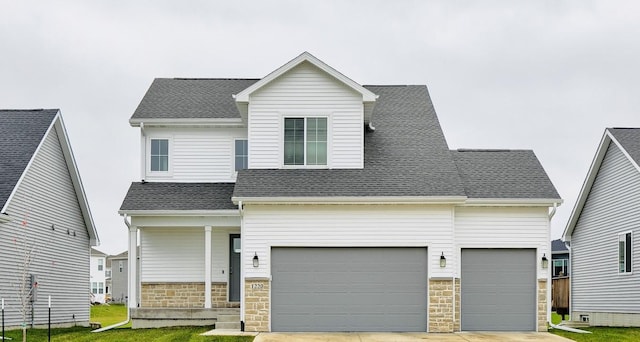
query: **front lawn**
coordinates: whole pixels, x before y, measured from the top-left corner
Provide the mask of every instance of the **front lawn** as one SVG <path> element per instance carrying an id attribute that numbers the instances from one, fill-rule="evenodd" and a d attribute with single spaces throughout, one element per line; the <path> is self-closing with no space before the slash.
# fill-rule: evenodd
<path id="1" fill-rule="evenodd" d="M 588 327 L 579 329 L 591 331 L 593 334 L 582 334 L 563 331 L 556 329 L 550 329 L 549 332 L 561 336 L 580 342 L 610 341 L 623 342 L 631 342 L 640 341 L 640 328 L 620 328 L 598 327 Z"/>
<path id="2" fill-rule="evenodd" d="M 254 337 L 246 336 L 200 336 L 201 333 L 211 330 L 211 327 L 186 327 L 151 329 L 130 329 L 131 323 L 122 327 L 99 333 L 92 333 L 91 329 L 83 327 L 62 328 L 52 329 L 51 341 L 60 342 L 91 342 L 95 341 L 102 342 L 126 342 L 145 341 L 176 342 L 180 341 L 205 342 L 252 342 Z M 124 305 L 115 304 L 113 305 L 97 305 L 91 307 L 91 322 L 99 322 L 104 327 L 126 320 L 127 310 Z M 48 329 L 27 329 L 28 342 L 47 341 Z M 17 330 L 6 331 L 6 337 L 12 338 L 13 341 L 22 341 L 22 330 Z"/>

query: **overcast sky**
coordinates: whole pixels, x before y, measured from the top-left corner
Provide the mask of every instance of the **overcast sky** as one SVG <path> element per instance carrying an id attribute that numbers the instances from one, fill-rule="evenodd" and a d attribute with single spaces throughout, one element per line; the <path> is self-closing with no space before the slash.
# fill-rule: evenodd
<path id="1" fill-rule="evenodd" d="M 117 211 L 131 182 L 140 180 L 138 131 L 127 123 L 154 77 L 262 77 L 306 50 L 360 84 L 427 84 L 450 148 L 494 148 L 533 149 L 565 201 L 552 222 L 552 238 L 560 238 L 605 127 L 640 127 L 640 3 L 632 1 L 346 1 L 39 1 L 0 1 L 0 108 L 61 108 L 101 242 L 100 250 L 114 254 L 126 250 L 126 229 Z"/>

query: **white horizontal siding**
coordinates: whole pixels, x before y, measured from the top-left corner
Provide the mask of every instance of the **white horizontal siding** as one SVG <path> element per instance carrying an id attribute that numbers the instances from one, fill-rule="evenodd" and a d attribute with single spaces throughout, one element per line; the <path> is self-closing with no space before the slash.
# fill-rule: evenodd
<path id="1" fill-rule="evenodd" d="M 439 258 L 441 251 L 450 256 L 452 252 L 452 208 L 448 206 L 429 206 L 409 205 L 403 206 L 387 205 L 383 206 L 367 205 L 327 205 L 323 206 L 313 205 L 291 206 L 245 205 L 243 224 L 243 264 L 245 277 L 270 277 L 270 247 L 286 246 L 343 247 L 380 247 L 429 246 L 429 276 L 447 276 L 448 269 L 439 268 Z M 260 259 L 260 268 L 252 268 L 252 259 L 256 252 Z"/>
<path id="2" fill-rule="evenodd" d="M 640 313 L 640 249 L 640 174 L 623 154 L 615 144 L 611 143 L 607 151 L 571 238 L 571 249 L 572 311 Z M 618 274 L 618 234 L 633 230 L 632 241 L 633 247 L 632 274 Z"/>
<path id="3" fill-rule="evenodd" d="M 17 254 L 24 252 L 23 248 L 18 246 L 23 237 L 22 232 L 26 233 L 28 246 L 34 246 L 34 256 L 29 272 L 36 275 L 39 284 L 35 306 L 35 324 L 47 324 L 47 299 L 50 294 L 52 298 L 52 324 L 74 322 L 89 322 L 89 278 L 90 246 L 89 237 L 58 137 L 57 131 L 53 128 L 46 137 L 44 142 L 8 207 L 7 211 L 17 222 L 0 224 L 0 297 L 5 298 L 5 325 L 16 326 L 21 323 L 16 293 L 18 283 L 19 263 L 21 259 Z M 21 224 L 22 220 L 26 220 L 26 227 Z"/>
<path id="4" fill-rule="evenodd" d="M 455 239 L 457 248 L 537 248 L 539 256 L 538 261 L 545 253 L 547 258 L 551 259 L 549 232 L 548 208 L 544 207 L 455 207 Z M 548 278 L 548 270 L 541 269 L 538 264 L 538 278 Z M 452 261 L 459 271 L 459 263 L 456 255 Z"/>
<path id="5" fill-rule="evenodd" d="M 204 241 L 205 233 L 204 228 L 141 228 L 141 255 L 141 268 L 142 282 L 203 282 L 205 265 Z M 212 282 L 227 282 L 228 278 L 229 252 L 229 234 L 240 234 L 239 228 L 214 228 L 211 234 L 212 244 Z"/>
<path id="6" fill-rule="evenodd" d="M 362 96 L 311 64 L 306 62 L 297 66 L 254 93 L 250 98 L 248 124 L 249 130 L 249 168 L 280 168 L 282 164 L 282 132 L 281 121 L 283 116 L 330 116 L 329 125 L 329 168 L 363 168 L 363 109 Z"/>
<path id="7" fill-rule="evenodd" d="M 235 182 L 234 160 L 235 153 L 234 140 L 239 139 L 246 139 L 246 129 L 236 128 L 177 128 L 173 129 L 161 128 L 145 128 L 146 137 L 142 144 L 146 144 L 145 153 L 145 180 L 156 180 L 180 182 Z M 170 140 L 169 154 L 170 171 L 167 175 L 149 172 L 150 142 L 152 138 L 166 138 Z"/>

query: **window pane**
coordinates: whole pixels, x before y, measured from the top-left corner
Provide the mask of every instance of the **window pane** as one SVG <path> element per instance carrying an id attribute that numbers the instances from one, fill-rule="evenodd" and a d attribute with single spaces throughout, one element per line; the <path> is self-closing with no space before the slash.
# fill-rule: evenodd
<path id="1" fill-rule="evenodd" d="M 627 233 L 625 237 L 625 271 L 627 272 L 631 272 L 632 264 L 632 248 L 631 237 L 631 233 Z"/>
<path id="2" fill-rule="evenodd" d="M 235 140 L 235 171 L 241 170 L 247 168 L 248 160 L 248 145 L 247 140 Z"/>
<path id="3" fill-rule="evenodd" d="M 294 165 L 304 165 L 304 143 L 301 139 L 300 141 L 296 141 L 294 147 L 295 151 L 294 156 Z"/>
<path id="4" fill-rule="evenodd" d="M 327 145 L 326 118 L 308 118 L 307 127 L 307 165 L 326 165 L 327 161 Z"/>
<path id="5" fill-rule="evenodd" d="M 619 271 L 620 273 L 624 273 L 625 269 L 625 242 L 623 241 L 619 241 Z"/>
<path id="6" fill-rule="evenodd" d="M 304 118 L 285 118 L 284 155 L 284 165 L 304 165 Z"/>
<path id="7" fill-rule="evenodd" d="M 168 139 L 151 139 L 151 153 L 150 157 L 151 165 L 151 171 L 168 171 Z"/>
<path id="8" fill-rule="evenodd" d="M 151 141 L 151 155 L 158 155 L 160 151 L 159 144 L 159 140 L 153 139 Z"/>
<path id="9" fill-rule="evenodd" d="M 152 156 L 151 159 L 151 171 L 158 171 L 160 170 L 160 166 L 159 157 L 157 156 Z"/>
<path id="10" fill-rule="evenodd" d="M 168 171 L 168 157 L 166 156 L 161 156 L 160 159 L 160 169 L 157 171 Z"/>
<path id="11" fill-rule="evenodd" d="M 160 148 L 160 152 L 159 154 L 164 156 L 165 155 L 169 156 L 168 155 L 168 140 L 159 140 Z"/>

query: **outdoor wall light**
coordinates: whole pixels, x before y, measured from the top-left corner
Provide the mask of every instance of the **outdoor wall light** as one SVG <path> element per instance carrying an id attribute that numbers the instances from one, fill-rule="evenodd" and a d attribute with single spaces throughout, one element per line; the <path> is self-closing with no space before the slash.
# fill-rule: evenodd
<path id="1" fill-rule="evenodd" d="M 259 267 L 259 259 L 257 255 L 257 252 L 256 252 L 253 258 L 253 267 Z"/>
<path id="2" fill-rule="evenodd" d="M 440 267 L 442 268 L 446 267 L 446 259 L 443 252 L 442 253 L 440 257 Z"/>
<path id="3" fill-rule="evenodd" d="M 547 255 L 543 253 L 543 258 L 542 256 L 541 262 L 542 268 L 546 269 L 547 267 L 548 269 L 548 260 L 546 256 Z"/>

